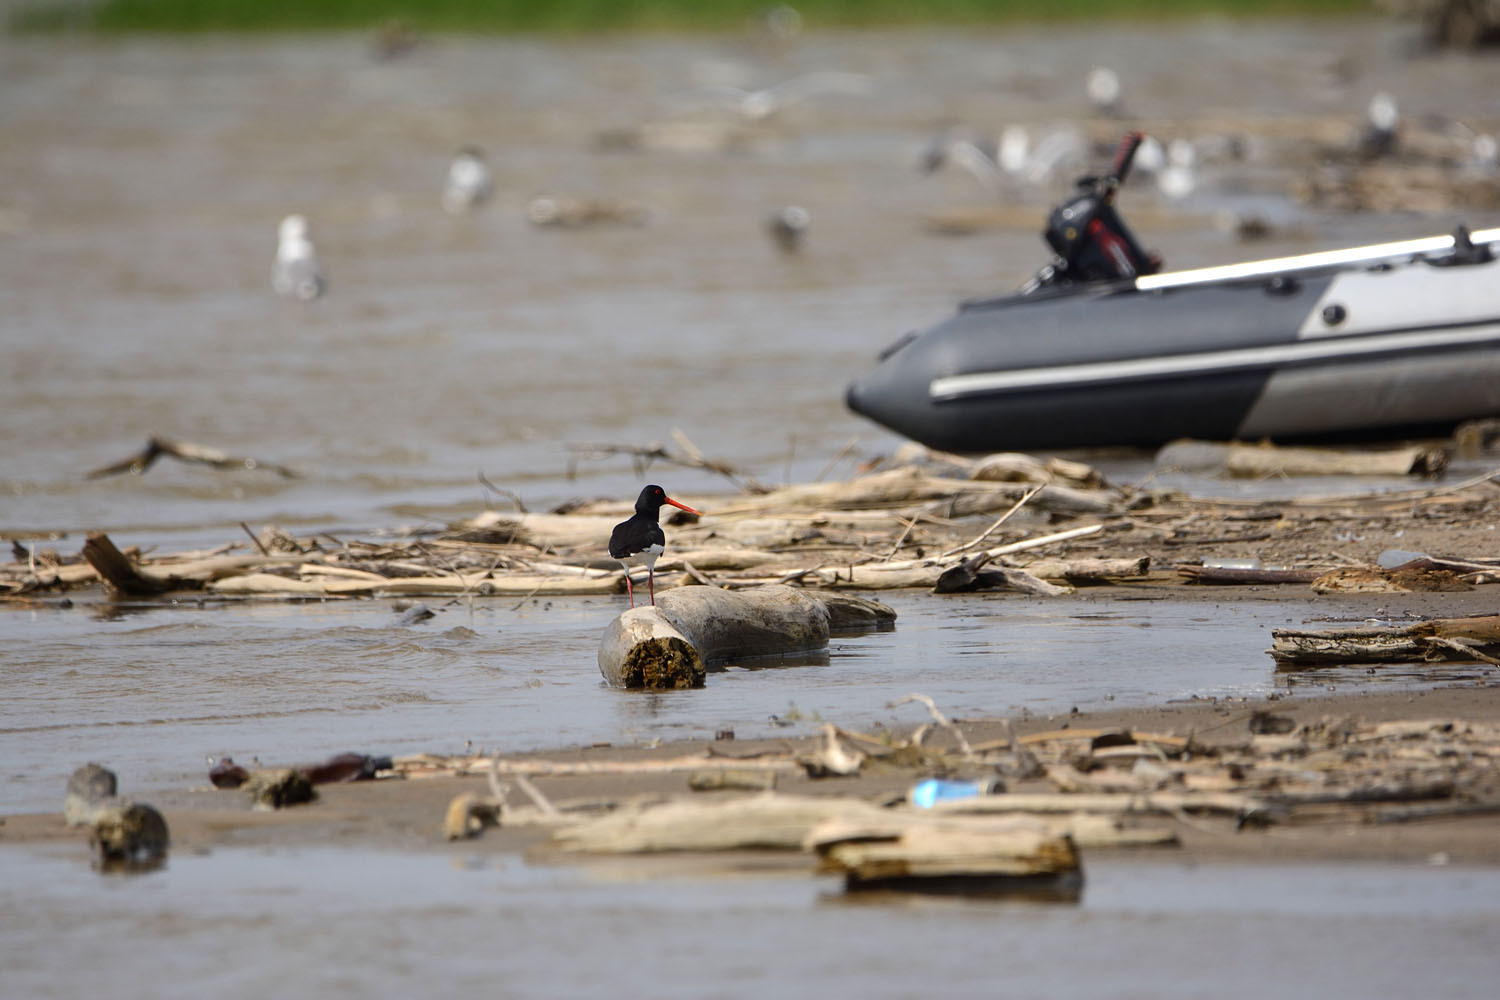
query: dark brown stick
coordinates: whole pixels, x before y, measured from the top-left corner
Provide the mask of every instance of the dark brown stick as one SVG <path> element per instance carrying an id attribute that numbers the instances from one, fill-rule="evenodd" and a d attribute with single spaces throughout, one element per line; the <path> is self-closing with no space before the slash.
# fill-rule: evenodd
<path id="1" fill-rule="evenodd" d="M 165 580 L 144 576 L 114 544 L 106 534 L 89 534 L 83 546 L 82 555 L 107 582 L 120 593 L 132 596 L 152 596 L 161 594 L 179 585 L 180 581 L 170 579 Z"/>

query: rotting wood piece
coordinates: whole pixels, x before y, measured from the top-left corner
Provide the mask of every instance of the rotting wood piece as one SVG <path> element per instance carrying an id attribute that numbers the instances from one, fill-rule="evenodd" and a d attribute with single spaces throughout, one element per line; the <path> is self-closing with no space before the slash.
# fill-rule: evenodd
<path id="1" fill-rule="evenodd" d="M 184 582 L 172 577 L 163 578 L 141 572 L 132 561 L 117 548 L 107 534 L 96 533 L 88 535 L 82 549 L 83 556 L 107 583 L 119 593 L 130 596 L 155 596 L 182 587 Z"/>
<path id="2" fill-rule="evenodd" d="M 282 598 L 303 596 L 346 597 L 374 594 L 389 596 L 505 596 L 606 595 L 618 592 L 620 573 L 586 577 L 570 575 L 513 573 L 493 576 L 484 573 L 397 577 L 382 577 L 369 573 L 363 578 L 352 578 L 345 575 L 313 572 L 310 579 L 296 579 L 268 573 L 250 573 L 212 582 L 207 588 L 218 594 Z"/>
<path id="3" fill-rule="evenodd" d="M 689 800 L 627 805 L 605 816 L 558 829 L 552 838 L 565 851 L 599 853 L 637 853 L 758 849 L 801 850 L 808 833 L 818 824 L 834 818 L 862 816 L 871 818 L 884 811 L 874 804 L 846 797 L 785 795 L 769 792 L 708 802 Z"/>
<path id="4" fill-rule="evenodd" d="M 1169 443 L 1159 450 L 1153 462 L 1157 468 L 1173 467 L 1198 472 L 1223 472 L 1235 477 L 1264 478 L 1275 476 L 1321 476 L 1344 475 L 1440 477 L 1447 468 L 1448 456 L 1443 447 L 1413 446 L 1390 450 L 1365 451 L 1276 446 L 1268 444 L 1228 443 L 1181 440 Z"/>
<path id="5" fill-rule="evenodd" d="M 938 594 L 964 593 L 982 590 L 1013 590 L 1045 596 L 1055 596 L 1071 593 L 1071 588 L 1051 584 L 1025 570 L 1001 567 L 984 568 L 990 557 L 986 554 L 980 554 L 946 570 L 939 576 L 932 590 Z"/>
<path id="6" fill-rule="evenodd" d="M 1315 578 L 1310 585 L 1314 592 L 1321 594 L 1336 593 L 1385 593 L 1466 591 L 1473 589 L 1472 585 L 1462 580 L 1451 571 L 1431 568 L 1415 562 L 1395 569 L 1351 567 L 1329 571 Z"/>
<path id="7" fill-rule="evenodd" d="M 1038 560 L 1019 567 L 1033 576 L 1046 580 L 1062 580 L 1073 583 L 1111 580 L 1146 576 L 1149 570 L 1150 556 L 1142 555 L 1137 557 L 1091 558 L 1063 558 Z"/>
<path id="8" fill-rule="evenodd" d="M 895 611 L 883 603 L 839 593 L 813 594 L 828 612 L 828 629 L 833 633 L 877 629 L 893 628 L 896 617 Z"/>
<path id="9" fill-rule="evenodd" d="M 1070 837 L 1050 830 L 1046 824 L 1018 820 L 1001 825 L 966 822 L 919 823 L 880 837 L 874 829 L 845 825 L 844 831 L 811 836 L 823 870 L 843 874 L 847 891 L 895 890 L 934 893 L 1018 893 L 1057 899 L 1076 899 L 1083 880 L 1078 852 Z"/>
<path id="10" fill-rule="evenodd" d="M 522 774 L 538 777 L 604 776 L 655 774 L 695 771 L 732 761 L 734 768 L 793 772 L 799 768 L 789 752 L 761 759 L 727 758 L 706 753 L 674 758 L 627 761 L 564 761 L 526 758 L 522 759 L 500 760 L 486 756 L 448 756 L 429 754 L 415 754 L 393 758 L 393 770 L 407 778 L 440 777 L 483 774 L 493 769 L 501 777 Z"/>
<path id="11" fill-rule="evenodd" d="M 847 629 L 860 621 L 872 627 L 894 622 L 895 612 L 880 603 L 842 596 L 835 612 L 821 597 L 787 586 L 771 585 L 743 591 L 730 591 L 707 587 L 684 587 L 664 593 L 654 606 L 637 607 L 619 616 L 607 628 L 597 656 L 601 672 L 610 685 L 629 688 L 666 689 L 703 686 L 707 664 L 724 660 L 815 651 L 827 646 L 832 621 Z"/>
<path id="12" fill-rule="evenodd" d="M 712 512 L 717 515 L 796 510 L 869 510 L 948 500 L 955 510 L 941 512 L 946 516 L 977 514 L 1008 507 L 1031 490 L 1025 483 L 984 482 L 931 476 L 915 468 L 897 468 L 844 481 L 793 485 L 760 496 L 739 498 L 730 506 Z M 1035 508 L 1046 512 L 1067 515 L 1112 513 L 1119 508 L 1114 494 L 1100 490 L 1083 490 L 1050 484 L 1043 487 L 1030 503 Z"/>
<path id="13" fill-rule="evenodd" d="M 1435 619 L 1402 626 L 1371 626 L 1329 630 L 1275 629 L 1272 633 L 1273 646 L 1269 654 L 1281 665 L 1312 665 L 1355 662 L 1390 662 L 1433 660 L 1471 661 L 1500 656 L 1500 616 L 1476 616 L 1464 618 Z"/>
<path id="14" fill-rule="evenodd" d="M 1330 571 L 1322 569 L 1272 568 L 1218 566 L 1194 564 L 1182 564 L 1177 567 L 1177 573 L 1190 581 L 1201 583 L 1241 585 L 1258 584 L 1309 584 Z"/>
<path id="15" fill-rule="evenodd" d="M 703 658 L 690 640 L 652 606 L 630 609 L 614 620 L 606 631 L 597 656 L 601 672 L 611 686 L 632 689 L 667 690 L 704 687 L 706 679 L 706 667 Z"/>

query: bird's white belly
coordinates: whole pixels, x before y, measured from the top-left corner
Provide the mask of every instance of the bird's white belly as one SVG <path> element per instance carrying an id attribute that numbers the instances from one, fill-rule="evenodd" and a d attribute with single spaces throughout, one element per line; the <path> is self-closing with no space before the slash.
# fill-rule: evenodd
<path id="1" fill-rule="evenodd" d="M 641 552 L 618 559 L 627 569 L 641 567 L 653 569 L 656 561 L 662 554 L 665 547 L 659 544 L 653 544 Z"/>

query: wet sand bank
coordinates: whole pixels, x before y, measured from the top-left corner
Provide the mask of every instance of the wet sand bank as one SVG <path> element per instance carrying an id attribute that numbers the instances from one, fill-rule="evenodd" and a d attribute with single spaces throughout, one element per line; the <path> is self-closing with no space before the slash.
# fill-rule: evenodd
<path id="1" fill-rule="evenodd" d="M 244 792 L 210 788 L 206 775 L 198 788 L 135 790 L 161 808 L 170 824 L 174 855 L 222 848 L 311 846 L 474 854 L 529 852 L 533 859 L 557 858 L 542 827 L 489 829 L 477 838 L 447 845 L 440 830 L 448 802 L 461 792 L 488 793 L 484 777 L 423 777 L 320 786 L 319 801 L 273 812 L 251 810 Z M 1330 719 L 1351 719 L 1370 723 L 1436 719 L 1500 725 L 1500 685 L 1491 679 L 1421 691 L 1345 694 L 1317 691 L 1266 699 L 1202 699 L 1148 706 L 1019 718 L 1012 723 L 1018 737 L 1062 728 L 1119 730 L 1183 736 L 1209 748 L 1247 743 L 1250 717 L 1260 711 L 1289 719 L 1298 727 Z M 1285 862 L 1290 860 L 1500 865 L 1500 813 L 1416 822 L 1378 823 L 1351 816 L 1350 821 L 1238 830 L 1230 820 L 1181 818 L 1175 825 L 1179 846 L 1128 852 L 1133 855 L 1167 855 L 1181 861 Z M 506 763 L 575 762 L 627 764 L 712 753 L 704 768 L 734 763 L 729 758 L 812 749 L 813 737 L 782 740 L 682 741 L 649 746 L 590 746 L 505 756 Z M 536 786 L 557 803 L 587 800 L 622 802 L 637 797 L 691 796 L 685 771 L 534 778 Z M 873 768 L 855 777 L 813 780 L 801 774 L 780 773 L 778 793 L 886 798 L 907 790 L 921 772 Z M 59 811 L 3 817 L 0 845 L 75 845 L 80 863 L 87 859 L 86 830 L 65 827 Z M 956 720 L 972 744 L 1004 737 L 1006 723 L 1000 720 Z M 794 853 L 774 860 L 772 867 L 807 868 L 811 857 Z M 734 869 L 749 863 L 742 852 L 718 858 L 709 867 Z M 692 870 L 704 869 L 702 858 L 683 862 Z"/>

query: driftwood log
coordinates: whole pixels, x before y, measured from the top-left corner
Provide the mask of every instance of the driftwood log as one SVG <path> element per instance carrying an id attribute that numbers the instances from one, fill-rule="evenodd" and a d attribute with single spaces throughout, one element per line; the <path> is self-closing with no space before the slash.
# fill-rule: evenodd
<path id="1" fill-rule="evenodd" d="M 1322 569 L 1270 568 L 1184 564 L 1177 567 L 1178 574 L 1190 581 L 1203 583 L 1240 585 L 1255 584 L 1309 584 L 1329 571 Z"/>
<path id="2" fill-rule="evenodd" d="M 1404 626 L 1384 627 L 1362 627 L 1326 630 L 1278 629 L 1272 631 L 1273 645 L 1270 654 L 1279 663 L 1291 665 L 1315 665 L 1336 663 L 1441 660 L 1500 663 L 1500 616 L 1476 616 L 1463 618 L 1435 619 Z"/>
<path id="3" fill-rule="evenodd" d="M 151 568 L 140 567 L 118 548 L 106 534 L 98 533 L 87 536 L 81 555 L 100 577 L 119 593 L 130 596 L 157 596 L 174 590 L 201 589 L 213 582 L 227 577 L 242 579 L 241 575 L 259 567 L 290 564 L 295 565 L 295 560 L 285 557 L 253 555 L 231 555 L 202 558 L 161 560 Z M 297 582 L 277 577 L 285 583 L 292 584 Z"/>
<path id="4" fill-rule="evenodd" d="M 1022 567 L 1031 575 L 1047 580 L 1086 581 L 1097 582 L 1125 578 L 1146 576 L 1150 566 L 1150 556 L 1102 558 L 1062 558 L 1037 560 Z"/>
<path id="5" fill-rule="evenodd" d="M 1390 450 L 1362 451 L 1301 447 L 1280 447 L 1267 444 L 1222 443 L 1182 440 L 1169 443 L 1159 450 L 1153 461 L 1157 468 L 1177 468 L 1194 472 L 1219 473 L 1242 477 L 1361 475 L 1398 477 L 1407 476 L 1440 477 L 1448 466 L 1448 455 L 1442 447 L 1413 446 Z"/>
<path id="6" fill-rule="evenodd" d="M 846 891 L 913 891 L 917 892 L 1035 894 L 1042 898 L 1075 899 L 1082 887 L 1082 871 L 1076 846 L 1068 836 L 1055 833 L 1043 823 L 1023 820 L 1008 822 L 924 822 L 893 831 L 879 825 L 827 824 L 809 837 L 823 870 L 844 875 Z"/>
<path id="7" fill-rule="evenodd" d="M 836 818 L 873 820 L 885 811 L 874 804 L 846 797 L 791 795 L 769 792 L 708 801 L 676 799 L 661 803 L 640 802 L 625 805 L 604 816 L 563 828 L 554 833 L 553 840 L 563 851 L 611 854 L 758 849 L 800 851 L 809 833 L 820 824 Z"/>
<path id="8" fill-rule="evenodd" d="M 619 854 L 760 849 L 823 852 L 834 845 L 863 841 L 896 841 L 914 830 L 967 835 L 988 861 L 1013 874 L 1033 874 L 1030 861 L 1044 840 L 1050 849 L 1062 837 L 1079 846 L 1154 846 L 1174 842 L 1173 831 L 1163 826 L 1125 827 L 1118 818 L 1077 814 L 1047 816 L 934 814 L 881 807 L 863 799 L 832 795 L 791 795 L 767 791 L 758 794 L 717 798 L 707 801 L 681 798 L 626 803 L 602 816 L 577 818 L 553 832 L 553 843 L 566 852 Z"/>
<path id="9" fill-rule="evenodd" d="M 729 591 L 708 587 L 684 587 L 665 592 L 655 605 L 635 608 L 617 617 L 605 631 L 597 657 L 602 675 L 613 686 L 627 688 L 672 689 L 703 686 L 708 664 L 734 659 L 808 652 L 825 648 L 831 631 L 876 627 L 894 622 L 895 612 L 881 603 L 844 596 L 812 594 L 787 586 L 771 585 L 743 591 Z"/>
<path id="10" fill-rule="evenodd" d="M 1046 596 L 1056 596 L 1070 592 L 1068 588 L 1051 584 L 1025 570 L 1000 567 L 984 568 L 990 557 L 985 554 L 980 554 L 942 572 L 933 586 L 934 593 L 941 594 L 959 593 L 980 590 L 1014 590 Z"/>
<path id="11" fill-rule="evenodd" d="M 106 534 L 93 534 L 88 536 L 82 550 L 83 556 L 107 583 L 121 594 L 132 596 L 155 596 L 182 586 L 182 582 L 174 577 L 164 577 L 142 573 L 131 560 L 120 551 Z"/>

